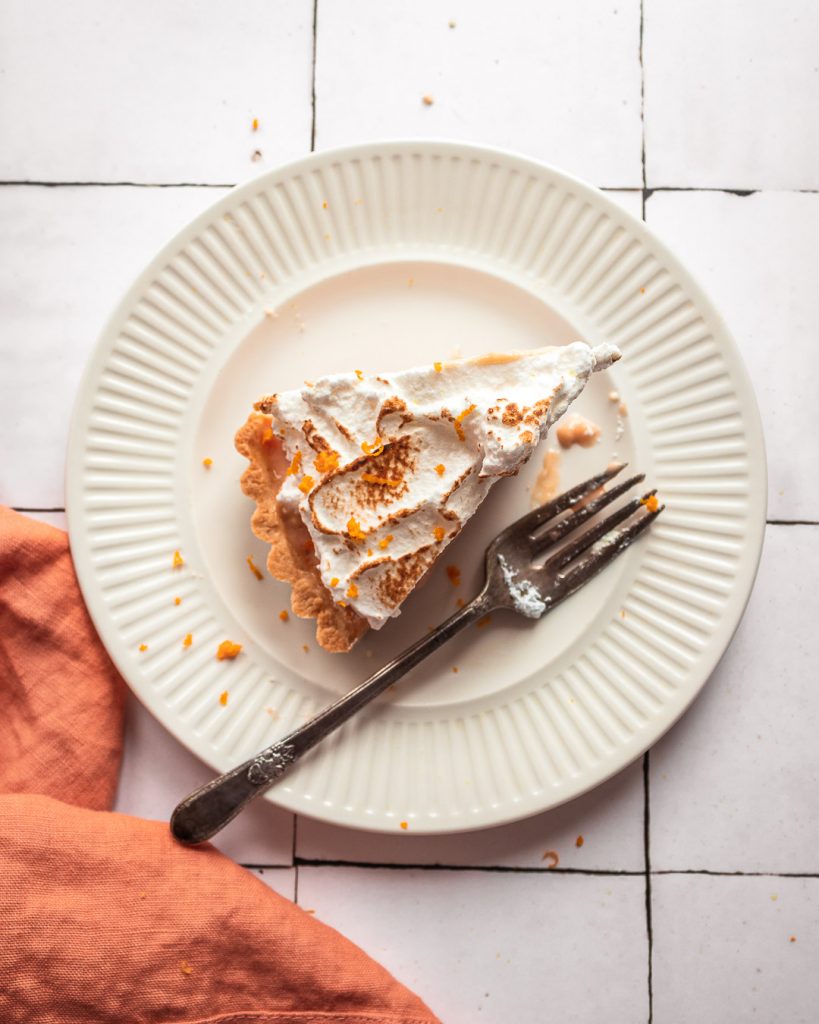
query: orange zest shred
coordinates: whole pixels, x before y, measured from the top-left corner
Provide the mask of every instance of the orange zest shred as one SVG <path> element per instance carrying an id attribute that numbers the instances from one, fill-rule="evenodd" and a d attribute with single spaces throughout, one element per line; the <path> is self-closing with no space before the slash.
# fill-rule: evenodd
<path id="1" fill-rule="evenodd" d="M 220 694 L 219 701 L 220 705 L 226 706 L 228 702 L 228 695 L 229 697 L 228 691 L 224 691 Z"/>
<path id="2" fill-rule="evenodd" d="M 327 473 L 337 469 L 339 464 L 339 453 L 332 450 L 319 452 L 314 461 L 314 466 L 319 473 Z"/>
<path id="3" fill-rule="evenodd" d="M 263 580 L 263 574 L 259 568 L 255 564 L 251 555 L 248 555 L 246 559 L 247 564 L 250 570 L 256 578 L 258 580 Z"/>
<path id="4" fill-rule="evenodd" d="M 454 587 L 460 585 L 461 579 L 461 575 L 459 567 L 453 564 L 451 564 L 446 567 L 446 575 Z"/>
<path id="5" fill-rule="evenodd" d="M 361 370 L 356 369 L 354 372 L 359 381 L 363 381 L 363 374 Z"/>
<path id="6" fill-rule="evenodd" d="M 435 537 L 436 542 L 441 543 L 444 538 L 445 532 L 444 528 L 440 526 L 435 527 L 433 532 Z"/>
<path id="7" fill-rule="evenodd" d="M 299 449 L 295 454 L 287 471 L 286 475 L 288 476 L 295 475 L 299 470 L 301 465 L 302 455 L 301 451 Z"/>
<path id="8" fill-rule="evenodd" d="M 584 844 L 584 838 L 582 835 L 578 835 L 575 841 L 575 846 L 580 849 Z"/>
<path id="9" fill-rule="evenodd" d="M 392 534 L 388 534 L 387 536 L 380 541 L 378 546 L 382 550 L 386 550 L 386 549 L 394 538 Z"/>
<path id="10" fill-rule="evenodd" d="M 173 553 L 172 566 L 174 569 L 181 568 L 185 563 L 183 558 L 178 549 Z"/>
<path id="11" fill-rule="evenodd" d="M 185 635 L 181 645 L 185 648 L 189 648 L 192 644 L 192 632 Z"/>
<path id="12" fill-rule="evenodd" d="M 139 652 L 143 652 L 148 650 L 148 645 L 144 643 L 141 643 L 138 648 Z"/>
<path id="13" fill-rule="evenodd" d="M 359 592 L 357 585 L 355 583 L 351 583 L 346 593 L 346 596 L 351 599 L 354 599 L 358 596 Z"/>
<path id="14" fill-rule="evenodd" d="M 384 449 L 384 445 L 380 437 L 376 437 L 375 443 L 371 444 L 367 442 L 362 443 L 361 448 L 365 455 L 372 457 L 380 456 Z"/>
<path id="15" fill-rule="evenodd" d="M 436 473 L 440 476 L 443 476 L 446 467 L 442 464 L 438 464 L 435 468 Z"/>
<path id="16" fill-rule="evenodd" d="M 259 122 L 258 118 L 253 118 L 252 123 L 252 129 L 254 132 L 258 130 L 259 126 Z"/>
<path id="17" fill-rule="evenodd" d="M 231 660 L 237 657 L 242 649 L 242 645 L 225 640 L 217 647 L 216 660 Z"/>
<path id="18" fill-rule="evenodd" d="M 366 535 L 361 529 L 359 522 L 352 516 L 347 523 L 347 529 L 348 535 L 352 540 L 360 541 L 364 539 Z"/>
<path id="19" fill-rule="evenodd" d="M 367 552 L 367 557 L 372 557 L 373 553 L 373 551 L 370 547 Z"/>
<path id="20" fill-rule="evenodd" d="M 473 412 L 476 407 L 475 404 L 471 404 L 456 417 L 454 421 L 455 430 L 459 438 L 463 443 L 465 440 L 465 434 L 462 425 L 463 421 Z"/>
<path id="21" fill-rule="evenodd" d="M 361 480 L 368 483 L 376 484 L 394 488 L 400 486 L 402 482 L 401 480 L 384 477 L 368 473 L 362 473 Z"/>
<path id="22" fill-rule="evenodd" d="M 182 598 L 178 596 L 174 598 L 174 602 L 175 606 L 179 606 L 182 602 Z"/>
<path id="23" fill-rule="evenodd" d="M 645 506 L 648 511 L 652 513 L 658 511 L 659 503 L 656 495 L 652 493 L 649 497 L 641 499 L 641 504 Z"/>
<path id="24" fill-rule="evenodd" d="M 333 587 L 337 586 L 339 582 L 339 578 L 337 577 L 333 577 L 330 582 L 330 586 Z"/>
<path id="25" fill-rule="evenodd" d="M 306 474 L 302 479 L 298 485 L 299 490 L 306 494 L 311 490 L 314 484 L 314 478 Z"/>
<path id="26" fill-rule="evenodd" d="M 286 610 L 281 610 L 279 613 L 279 617 L 282 622 L 287 622 L 289 619 L 289 612 Z"/>
<path id="27" fill-rule="evenodd" d="M 435 372 L 439 373 L 442 372 L 442 367 L 443 369 L 442 363 L 439 361 L 434 361 L 433 365 Z"/>
<path id="28" fill-rule="evenodd" d="M 273 433 L 272 428 L 268 426 L 264 428 L 262 435 L 262 442 L 265 444 L 269 444 L 273 439 Z"/>
<path id="29" fill-rule="evenodd" d="M 344 600 L 340 600 L 336 602 L 340 607 L 345 608 L 348 606 Z"/>
<path id="30" fill-rule="evenodd" d="M 213 458 L 207 457 L 202 460 L 203 468 L 210 469 L 213 463 Z"/>

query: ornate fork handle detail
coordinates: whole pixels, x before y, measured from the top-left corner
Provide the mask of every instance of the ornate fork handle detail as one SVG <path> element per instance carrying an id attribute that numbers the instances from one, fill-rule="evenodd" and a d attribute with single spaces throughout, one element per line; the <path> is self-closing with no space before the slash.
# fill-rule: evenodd
<path id="1" fill-rule="evenodd" d="M 295 759 L 295 749 L 292 744 L 282 743 L 265 751 L 253 760 L 247 770 L 247 778 L 250 783 L 257 786 L 271 783 L 279 779 L 288 769 Z"/>

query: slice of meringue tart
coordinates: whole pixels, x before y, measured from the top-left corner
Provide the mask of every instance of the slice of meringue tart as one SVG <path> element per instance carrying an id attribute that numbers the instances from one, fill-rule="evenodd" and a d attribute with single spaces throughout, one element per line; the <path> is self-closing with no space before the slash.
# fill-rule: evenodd
<path id="1" fill-rule="evenodd" d="M 251 463 L 241 479 L 244 492 L 257 503 L 251 522 L 254 533 L 270 545 L 267 563 L 271 575 L 290 584 L 293 613 L 316 620 L 316 641 L 328 651 L 347 652 L 369 628 L 378 629 L 399 613 L 402 603 L 462 529 L 499 478 L 516 474 L 596 370 L 604 369 L 620 357 L 616 347 L 576 344 L 512 352 L 425 366 L 374 376 L 357 371 L 325 377 L 303 387 L 262 398 L 236 436 L 236 447 Z"/>

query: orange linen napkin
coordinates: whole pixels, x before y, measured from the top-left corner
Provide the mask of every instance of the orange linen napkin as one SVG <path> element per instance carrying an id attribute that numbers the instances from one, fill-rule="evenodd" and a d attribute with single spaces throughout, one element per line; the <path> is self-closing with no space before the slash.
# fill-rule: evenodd
<path id="1" fill-rule="evenodd" d="M 354 945 L 283 898 L 208 845 L 192 850 L 175 843 L 166 824 L 110 813 L 121 752 L 124 686 L 101 646 L 81 600 L 64 533 L 0 508 L 0 971 L 0 1022 L 27 1024 L 206 1024 L 438 1024 L 424 1004 Z"/>

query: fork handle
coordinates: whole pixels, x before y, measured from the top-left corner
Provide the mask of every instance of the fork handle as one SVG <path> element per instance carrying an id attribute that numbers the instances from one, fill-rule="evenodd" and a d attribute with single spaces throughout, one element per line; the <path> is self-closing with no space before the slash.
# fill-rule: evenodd
<path id="1" fill-rule="evenodd" d="M 491 611 L 494 604 L 486 588 L 477 597 L 370 677 L 301 726 L 242 764 L 199 788 L 178 804 L 171 817 L 170 826 L 174 837 L 186 844 L 195 845 L 212 837 L 233 819 L 250 802 L 268 790 L 301 757 L 448 640 L 473 622 Z"/>

